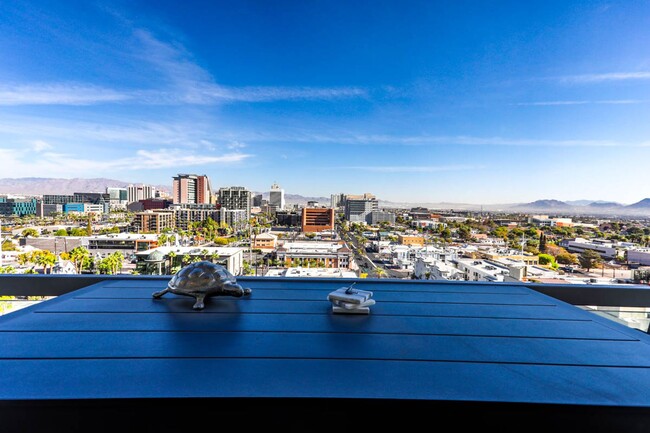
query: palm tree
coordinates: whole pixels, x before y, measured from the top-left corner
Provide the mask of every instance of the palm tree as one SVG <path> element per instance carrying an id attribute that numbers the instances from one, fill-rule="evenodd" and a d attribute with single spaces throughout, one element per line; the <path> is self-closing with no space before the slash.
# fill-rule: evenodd
<path id="1" fill-rule="evenodd" d="M 384 268 L 378 267 L 376 268 L 375 268 L 374 272 L 377 277 L 378 278 L 382 278 L 386 276 L 387 274 L 386 270 Z"/>
<path id="2" fill-rule="evenodd" d="M 177 255 L 176 252 L 172 251 L 171 250 L 168 254 L 169 262 L 169 266 L 168 271 L 171 275 L 171 270 L 173 269 L 174 265 L 174 260 Z"/>
<path id="3" fill-rule="evenodd" d="M 84 264 L 86 260 L 90 259 L 90 252 L 84 247 L 80 246 L 76 247 L 70 251 L 70 259 L 73 263 L 75 267 L 76 272 L 79 274 L 83 268 Z"/>

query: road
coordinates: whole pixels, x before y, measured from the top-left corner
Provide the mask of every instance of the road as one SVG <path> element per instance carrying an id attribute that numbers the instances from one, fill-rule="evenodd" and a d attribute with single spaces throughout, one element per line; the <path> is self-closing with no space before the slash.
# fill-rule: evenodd
<path id="1" fill-rule="evenodd" d="M 367 273 L 369 277 L 376 277 L 375 269 L 380 268 L 384 269 L 388 278 L 396 278 L 401 279 L 408 278 L 410 274 L 408 271 L 399 270 L 387 268 L 383 261 L 377 254 L 366 251 L 366 250 L 364 245 L 360 245 L 355 236 L 348 233 L 344 234 L 340 231 L 338 232 L 340 238 L 346 241 L 346 242 L 353 252 L 355 261 L 359 267 L 359 273 Z"/>

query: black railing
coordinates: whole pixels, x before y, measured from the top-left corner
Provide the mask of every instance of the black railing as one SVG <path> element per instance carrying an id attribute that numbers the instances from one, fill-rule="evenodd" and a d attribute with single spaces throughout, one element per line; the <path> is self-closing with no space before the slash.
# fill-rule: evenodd
<path id="1" fill-rule="evenodd" d="M 400 282 L 411 284 L 495 285 L 502 284 L 524 286 L 573 305 L 590 305 L 620 307 L 650 307 L 650 286 L 640 285 L 565 284 L 465 282 L 460 281 L 373 279 L 373 283 L 380 284 Z M 68 275 L 0 274 L 0 296 L 58 296 L 106 280 L 168 280 L 172 276 L 144 275 L 98 275 L 94 274 Z M 262 280 L 270 277 L 239 276 L 238 280 Z M 356 281 L 353 279 L 337 279 L 342 283 Z M 271 277 L 276 281 L 284 277 Z M 291 282 L 296 279 L 290 278 Z"/>

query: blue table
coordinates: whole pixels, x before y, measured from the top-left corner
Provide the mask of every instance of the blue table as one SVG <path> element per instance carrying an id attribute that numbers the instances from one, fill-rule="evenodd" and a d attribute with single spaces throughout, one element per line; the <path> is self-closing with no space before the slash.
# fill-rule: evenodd
<path id="1" fill-rule="evenodd" d="M 170 416 L 193 418 L 191 411 L 200 406 L 198 418 L 213 413 L 280 413 L 286 422 L 299 412 L 326 414 L 312 427 L 330 425 L 337 416 L 351 421 L 426 416 L 467 415 L 466 423 L 474 417 L 488 423 L 509 419 L 515 426 L 518 413 L 522 422 L 547 422 L 586 425 L 595 421 L 624 427 L 629 431 L 640 425 L 650 430 L 650 336 L 539 293 L 522 285 L 420 282 L 396 280 L 359 280 L 355 288 L 373 291 L 376 302 L 369 315 L 333 315 L 327 293 L 350 283 L 336 279 L 240 278 L 241 285 L 253 289 L 250 298 L 210 298 L 203 311 L 192 311 L 193 299 L 169 294 L 156 301 L 150 295 L 166 285 L 166 280 L 110 280 L 90 286 L 0 318 L 0 432 L 3 420 L 23 426 L 39 422 L 34 413 L 65 421 L 64 415 L 84 419 L 114 413 L 113 420 L 127 418 L 131 424 Z M 167 425 L 158 421 L 156 432 Z M 305 431 L 302 421 L 295 429 Z"/>

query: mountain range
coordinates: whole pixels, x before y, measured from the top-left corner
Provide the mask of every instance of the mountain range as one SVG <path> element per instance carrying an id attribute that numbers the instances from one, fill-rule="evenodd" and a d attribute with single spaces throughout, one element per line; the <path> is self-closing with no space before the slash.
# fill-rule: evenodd
<path id="1" fill-rule="evenodd" d="M 437 210 L 457 210 L 513 212 L 524 213 L 530 212 L 541 213 L 575 215 L 589 215 L 650 216 L 650 198 L 645 198 L 635 203 L 628 204 L 599 200 L 584 200 L 562 201 L 554 199 L 542 199 L 527 203 L 510 203 L 485 205 L 477 204 L 445 202 L 398 202 L 379 200 L 380 207 L 397 208 L 407 209 L 419 206 Z M 104 192 L 107 187 L 123 187 L 137 183 L 105 178 L 74 178 L 70 179 L 60 178 L 45 178 L 30 177 L 26 178 L 0 178 L 0 194 L 35 196 L 46 194 L 72 194 L 76 192 Z M 306 205 L 311 200 L 327 206 L 331 202 L 329 197 L 304 196 L 299 194 L 285 194 L 285 199 L 288 204 Z M 169 193 L 171 188 L 167 185 L 153 185 L 158 189 Z M 252 194 L 261 194 L 267 200 L 270 192 L 266 192 L 256 192 Z"/>
<path id="2" fill-rule="evenodd" d="M 130 182 L 105 178 L 47 178 L 27 177 L 25 178 L 0 178 L 0 194 L 6 194 L 32 196 L 37 196 L 45 194 L 53 194 L 70 195 L 76 192 L 105 192 L 107 187 L 125 187 L 131 184 L 140 184 L 142 183 Z M 153 185 L 160 190 L 170 193 L 170 187 L 166 185 Z"/>

